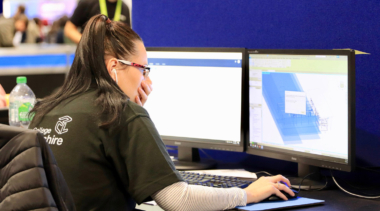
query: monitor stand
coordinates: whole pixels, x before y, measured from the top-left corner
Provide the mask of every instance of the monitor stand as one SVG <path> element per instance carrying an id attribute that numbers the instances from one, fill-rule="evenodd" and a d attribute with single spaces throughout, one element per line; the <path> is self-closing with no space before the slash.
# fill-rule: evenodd
<path id="1" fill-rule="evenodd" d="M 326 183 L 325 179 L 322 176 L 320 172 L 320 168 L 318 167 L 308 165 L 304 164 L 298 163 L 298 177 L 288 178 L 292 184 L 292 188 L 297 189 L 298 191 L 299 187 L 303 190 L 318 189 L 320 189 L 324 187 Z M 304 179 L 301 186 L 298 185 L 300 185 L 303 178 L 309 174 L 313 173 L 314 172 L 318 172 L 316 173 L 311 175 Z"/>
<path id="2" fill-rule="evenodd" d="M 216 163 L 215 162 L 211 162 L 201 161 L 198 148 L 184 147 L 178 147 L 178 160 L 174 162 L 175 166 L 177 170 L 195 170 L 210 169 L 215 167 Z"/>

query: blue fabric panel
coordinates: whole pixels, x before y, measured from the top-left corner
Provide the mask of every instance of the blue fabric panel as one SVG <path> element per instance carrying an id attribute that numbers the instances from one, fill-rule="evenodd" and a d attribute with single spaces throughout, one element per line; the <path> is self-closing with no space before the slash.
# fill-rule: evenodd
<path id="1" fill-rule="evenodd" d="M 0 67 L 6 68 L 13 67 L 48 67 L 63 66 L 63 67 L 67 65 L 67 55 L 65 54 L 50 54 L 46 55 L 30 55 L 8 56 L 1 56 L 0 59 Z"/>
<path id="2" fill-rule="evenodd" d="M 273 118 L 285 144 L 293 144 L 302 143 L 302 140 L 319 139 L 319 135 L 320 131 L 318 122 L 319 118 L 308 100 L 306 100 L 306 115 L 285 113 L 285 91 L 304 92 L 295 74 L 287 73 L 270 73 L 268 74 L 262 74 L 262 87 L 263 95 Z"/>
<path id="3" fill-rule="evenodd" d="M 75 54 L 71 54 L 69 57 L 69 64 L 71 65 L 72 64 L 74 60 Z"/>
<path id="4" fill-rule="evenodd" d="M 157 0 L 139 0 L 133 2 L 132 20 L 134 29 L 142 38 L 146 46 L 151 47 L 159 46 L 166 47 L 240 47 L 262 49 L 324 49 L 347 48 L 356 49 L 371 53 L 371 55 L 356 56 L 356 131 L 358 135 L 356 144 L 358 165 L 371 166 L 379 166 L 378 151 L 380 147 L 380 106 L 375 106 L 380 104 L 380 72 L 378 66 L 380 55 L 380 0 L 374 0 L 359 1 L 355 0 L 320 0 L 316 1 L 292 0 L 181 0 L 162 1 Z"/>

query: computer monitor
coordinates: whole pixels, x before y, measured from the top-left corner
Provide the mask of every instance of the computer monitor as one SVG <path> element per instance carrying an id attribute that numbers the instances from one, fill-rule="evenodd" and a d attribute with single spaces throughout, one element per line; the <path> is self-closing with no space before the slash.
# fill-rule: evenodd
<path id="1" fill-rule="evenodd" d="M 320 168 L 324 168 L 351 172 L 354 168 L 355 148 L 355 56 L 354 51 L 348 50 L 248 50 L 247 55 L 249 62 L 249 134 L 247 144 L 247 153 L 272 158 L 289 161 L 298 162 L 298 176 L 303 177 Z"/>
<path id="2" fill-rule="evenodd" d="M 198 148 L 241 152 L 244 150 L 242 117 L 243 107 L 242 99 L 243 85 L 243 74 L 245 66 L 244 59 L 245 49 L 227 48 L 147 48 L 148 62 L 151 67 L 150 77 L 153 83 L 153 91 L 150 95 L 145 107 L 166 145 L 178 146 L 178 162 L 175 162 L 177 169 L 198 169 L 212 167 L 195 161 L 199 161 Z"/>

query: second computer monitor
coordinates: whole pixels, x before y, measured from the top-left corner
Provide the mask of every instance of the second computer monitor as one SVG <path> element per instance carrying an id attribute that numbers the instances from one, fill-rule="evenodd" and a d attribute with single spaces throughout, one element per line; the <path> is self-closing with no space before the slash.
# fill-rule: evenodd
<path id="1" fill-rule="evenodd" d="M 242 102 L 244 58 L 244 49 L 208 48 L 147 48 L 148 62 L 151 69 L 150 77 L 153 83 L 153 91 L 144 107 L 146 108 L 165 144 L 193 148 L 201 148 L 232 151 L 243 151 L 244 147 L 242 130 Z"/>
<path id="2" fill-rule="evenodd" d="M 332 50 L 248 50 L 249 66 L 249 98 L 250 112 L 248 153 L 268 157 L 292 161 L 299 163 L 299 176 L 305 176 L 308 172 L 308 165 L 345 171 L 350 171 L 354 168 L 355 130 L 355 56 L 353 51 L 345 50 L 338 51 Z"/>

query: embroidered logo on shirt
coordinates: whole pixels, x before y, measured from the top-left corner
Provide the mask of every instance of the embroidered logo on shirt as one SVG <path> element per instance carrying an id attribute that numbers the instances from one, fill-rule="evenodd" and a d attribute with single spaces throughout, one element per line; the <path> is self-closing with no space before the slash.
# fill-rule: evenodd
<path id="1" fill-rule="evenodd" d="M 60 121 L 58 121 L 55 127 L 55 131 L 59 134 L 62 134 L 68 132 L 68 129 L 66 129 L 66 125 L 67 123 L 72 121 L 72 118 L 69 116 L 64 116 L 59 118 Z"/>

